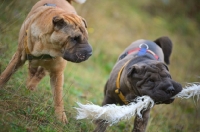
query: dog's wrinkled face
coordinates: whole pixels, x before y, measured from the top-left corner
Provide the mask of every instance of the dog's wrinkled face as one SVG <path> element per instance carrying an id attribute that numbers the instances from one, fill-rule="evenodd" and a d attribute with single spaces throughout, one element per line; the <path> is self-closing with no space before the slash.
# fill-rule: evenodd
<path id="1" fill-rule="evenodd" d="M 164 63 L 150 61 L 150 62 L 143 64 L 142 63 L 134 65 L 133 66 L 129 68 L 127 76 L 128 76 L 128 80 L 131 85 L 132 88 L 136 89 L 137 93 L 141 96 L 143 95 L 147 95 L 151 97 L 155 102 L 156 104 L 163 103 L 167 103 L 165 104 L 171 103 L 173 102 L 173 98 L 172 100 L 171 98 L 182 90 L 182 86 L 178 83 L 172 80 L 167 67 Z"/>
<path id="2" fill-rule="evenodd" d="M 54 29 L 52 34 L 51 35 L 51 43 L 55 45 L 55 48 L 59 49 L 62 54 L 62 56 L 65 60 L 77 63 L 87 60 L 92 54 L 92 48 L 88 42 L 88 36 L 86 28 L 87 28 L 86 21 L 82 18 L 81 17 L 74 14 L 70 14 L 72 15 L 60 16 L 55 16 L 52 21 L 53 23 L 53 27 Z"/>

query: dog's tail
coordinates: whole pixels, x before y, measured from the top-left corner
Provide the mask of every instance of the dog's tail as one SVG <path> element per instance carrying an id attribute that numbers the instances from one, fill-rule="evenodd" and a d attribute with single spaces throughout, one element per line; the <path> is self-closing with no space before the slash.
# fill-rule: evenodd
<path id="1" fill-rule="evenodd" d="M 2 73 L 0 76 L 0 89 L 3 87 L 10 78 L 15 71 L 26 62 L 21 60 L 22 53 L 18 51 L 13 55 L 13 56 L 11 60 L 6 68 Z"/>
<path id="2" fill-rule="evenodd" d="M 172 42 L 168 37 L 164 36 L 162 37 L 161 37 L 155 40 L 154 42 L 159 46 L 162 48 L 164 55 L 164 60 L 166 64 L 170 64 L 170 57 L 172 50 L 172 46 L 173 46 Z"/>
<path id="3" fill-rule="evenodd" d="M 71 2 L 72 1 L 76 2 L 82 4 L 83 4 L 86 0 L 67 0 L 70 4 Z"/>

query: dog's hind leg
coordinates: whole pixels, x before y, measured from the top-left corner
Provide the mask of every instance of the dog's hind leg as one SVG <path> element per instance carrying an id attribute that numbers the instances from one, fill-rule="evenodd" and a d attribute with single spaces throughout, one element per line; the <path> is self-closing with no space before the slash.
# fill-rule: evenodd
<path id="1" fill-rule="evenodd" d="M 21 51 L 17 51 L 13 56 L 11 60 L 6 68 L 2 73 L 0 77 L 0 88 L 2 88 L 10 78 L 15 71 L 21 66 L 25 63 L 25 60 L 21 60 L 22 54 L 22 52 Z"/>
<path id="2" fill-rule="evenodd" d="M 46 74 L 46 72 L 44 68 L 40 66 L 36 67 L 31 67 L 30 64 L 28 70 L 29 72 L 27 82 L 27 88 L 30 90 L 35 90 L 40 81 Z"/>
<path id="3" fill-rule="evenodd" d="M 148 122 L 148 120 L 150 116 L 150 109 L 146 109 L 148 110 L 143 111 L 142 116 L 142 118 L 141 118 L 138 116 L 135 117 L 134 123 L 134 127 L 132 131 L 133 132 L 145 132 Z"/>

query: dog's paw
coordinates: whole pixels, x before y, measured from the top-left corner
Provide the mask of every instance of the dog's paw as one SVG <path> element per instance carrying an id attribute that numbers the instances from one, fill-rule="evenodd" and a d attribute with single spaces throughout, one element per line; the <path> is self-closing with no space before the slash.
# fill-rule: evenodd
<path id="1" fill-rule="evenodd" d="M 56 116 L 58 120 L 65 124 L 69 123 L 68 122 L 67 117 L 64 111 L 55 111 Z"/>
<path id="2" fill-rule="evenodd" d="M 27 89 L 28 89 L 32 91 L 36 90 L 37 86 L 29 84 L 27 85 Z"/>

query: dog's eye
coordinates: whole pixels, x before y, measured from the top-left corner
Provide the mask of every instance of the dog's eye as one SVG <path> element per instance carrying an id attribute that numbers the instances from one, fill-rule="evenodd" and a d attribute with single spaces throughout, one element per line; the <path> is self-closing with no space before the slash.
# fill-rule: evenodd
<path id="1" fill-rule="evenodd" d="M 155 86 L 155 81 L 152 79 L 148 78 L 149 79 L 146 79 L 145 83 L 143 80 L 142 88 L 143 86 L 146 90 L 146 88 L 151 89 Z"/>
<path id="2" fill-rule="evenodd" d="M 149 83 L 153 83 L 155 81 L 151 79 L 148 79 L 147 82 Z"/>
<path id="3" fill-rule="evenodd" d="M 80 36 L 75 36 L 77 37 L 73 37 L 72 36 L 71 41 L 76 44 L 76 42 L 77 44 L 80 39 Z"/>

